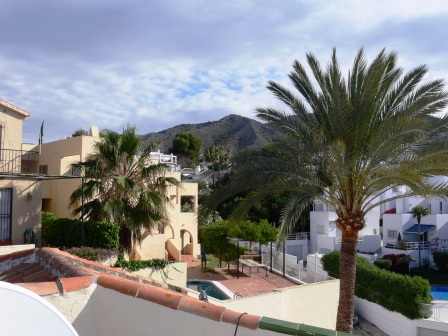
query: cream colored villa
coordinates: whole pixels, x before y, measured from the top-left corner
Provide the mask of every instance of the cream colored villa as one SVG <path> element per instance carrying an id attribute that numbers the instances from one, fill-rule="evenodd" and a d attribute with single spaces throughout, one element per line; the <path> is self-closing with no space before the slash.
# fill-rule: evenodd
<path id="1" fill-rule="evenodd" d="M 183 255 L 190 255 L 195 256 L 200 253 L 200 247 L 198 243 L 197 222 L 196 214 L 198 203 L 198 190 L 197 183 L 185 183 L 180 187 L 170 187 L 168 191 L 170 202 L 168 209 L 171 223 L 161 231 L 155 231 L 143 241 L 132 258 L 139 259 L 164 258 L 168 259 L 181 260 Z M 76 176 L 77 171 L 72 169 L 71 164 L 85 160 L 93 151 L 93 144 L 99 140 L 99 134 L 98 127 L 92 125 L 88 136 L 80 136 L 53 141 L 42 145 L 39 163 L 39 174 Z M 51 180 L 42 182 L 42 210 L 52 212 L 58 217 L 73 218 L 71 211 L 68 207 L 70 194 L 80 185 L 81 181 L 76 179 L 68 180 Z M 177 165 L 177 158 L 173 155 L 165 155 L 159 152 L 153 152 L 151 158 L 153 163 L 164 163 L 172 167 L 167 174 L 181 180 L 180 169 Z"/>
<path id="2" fill-rule="evenodd" d="M 22 147 L 22 124 L 30 115 L 30 113 L 12 104 L 0 99 L 0 202 L 0 245 L 23 244 L 25 238 L 30 242 L 40 245 L 40 232 L 41 214 L 40 210 L 41 202 L 41 183 L 22 175 L 37 173 L 38 153 L 31 151 L 25 146 Z M 27 235 L 24 231 L 29 231 Z"/>

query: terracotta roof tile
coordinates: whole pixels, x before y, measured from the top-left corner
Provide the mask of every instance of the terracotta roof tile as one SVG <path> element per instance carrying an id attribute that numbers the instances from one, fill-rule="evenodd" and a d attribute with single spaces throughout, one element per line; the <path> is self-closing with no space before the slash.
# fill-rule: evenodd
<path id="1" fill-rule="evenodd" d="M 182 299 L 179 306 L 179 310 L 190 313 L 207 318 L 217 321 L 220 321 L 225 309 L 224 307 L 201 301 L 200 300 L 185 296 Z"/>
<path id="2" fill-rule="evenodd" d="M 59 290 L 56 284 L 56 282 L 45 282 L 39 283 L 35 282 L 37 283 L 16 283 L 16 286 L 17 285 L 32 291 L 37 294 L 41 296 L 49 295 L 54 294 L 58 294 Z"/>
<path id="3" fill-rule="evenodd" d="M 258 316 L 253 315 L 244 313 L 237 312 L 230 310 L 226 309 L 222 317 L 222 321 L 224 322 L 231 323 L 236 325 L 238 323 L 238 319 L 240 320 L 238 325 L 251 329 L 257 329 L 259 325 L 259 322 L 261 318 Z"/>
<path id="4" fill-rule="evenodd" d="M 177 310 L 179 307 L 180 302 L 184 296 L 175 292 L 171 292 L 167 290 L 161 289 L 151 286 L 145 285 L 140 288 L 137 294 L 138 298 L 153 302 Z"/>
<path id="5" fill-rule="evenodd" d="M 63 292 L 67 292 L 74 291 L 86 288 L 92 283 L 92 278 L 89 276 L 81 276 L 83 277 L 65 278 L 60 278 L 55 281 L 62 287 L 63 291 Z"/>
<path id="6" fill-rule="evenodd" d="M 145 300 L 173 309 L 193 314 L 217 321 L 236 324 L 240 318 L 239 325 L 246 328 L 257 329 L 260 317 L 252 315 L 235 312 L 214 304 L 204 302 L 186 295 L 186 290 L 141 276 L 137 276 L 131 273 L 80 258 L 54 248 L 40 248 L 36 254 L 37 258 L 36 262 L 14 266 L 0 274 L 0 280 L 10 282 L 31 290 L 39 295 L 49 295 L 74 291 L 86 288 L 95 282 L 99 285 L 139 299 Z M 10 254 L 3 262 L 8 262 L 7 259 L 16 259 L 35 252 L 33 250 Z"/>

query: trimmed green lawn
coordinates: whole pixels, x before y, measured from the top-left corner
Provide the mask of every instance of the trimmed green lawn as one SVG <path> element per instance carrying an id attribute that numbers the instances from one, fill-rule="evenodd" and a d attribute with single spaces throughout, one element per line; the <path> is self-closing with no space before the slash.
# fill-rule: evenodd
<path id="1" fill-rule="evenodd" d="M 425 267 L 420 267 L 422 268 L 417 268 L 411 269 L 411 276 L 420 276 L 423 278 L 427 279 L 430 283 L 432 285 L 440 284 L 444 285 L 448 285 L 448 274 L 444 273 L 440 273 L 439 271 Z"/>
<path id="2" fill-rule="evenodd" d="M 208 253 L 206 254 L 207 260 L 207 268 L 214 268 L 219 267 L 219 260 L 217 254 Z M 224 254 L 222 260 L 222 267 L 227 267 L 227 254 Z M 199 256 L 197 257 L 200 262 L 201 259 L 201 255 L 197 255 Z M 201 262 L 200 264 L 199 262 L 197 267 L 201 267 Z"/>

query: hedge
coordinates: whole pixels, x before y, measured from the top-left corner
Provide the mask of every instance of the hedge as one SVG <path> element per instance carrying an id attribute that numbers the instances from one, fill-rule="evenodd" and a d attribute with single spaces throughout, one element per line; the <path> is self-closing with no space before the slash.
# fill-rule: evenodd
<path id="1" fill-rule="evenodd" d="M 52 214 L 47 212 L 42 212 L 42 239 L 46 245 L 61 248 L 65 248 L 78 247 L 82 246 L 82 223 L 80 220 L 63 218 L 58 218 Z M 86 221 L 84 224 L 84 246 L 87 246 L 97 248 L 103 248 L 111 250 L 118 251 L 119 245 L 119 225 L 114 223 Z"/>
<path id="2" fill-rule="evenodd" d="M 425 318 L 422 308 L 422 303 L 431 303 L 430 289 L 430 285 L 428 281 L 418 276 L 408 277 L 410 276 L 395 273 L 378 267 L 370 263 L 367 259 L 357 256 L 356 269 L 355 296 L 376 303 L 389 310 L 398 312 L 411 319 Z M 324 268 L 331 276 L 339 278 L 339 251 L 334 251 L 323 256 L 322 261 Z"/>
<path id="3" fill-rule="evenodd" d="M 441 273 L 446 273 L 448 269 L 448 253 L 436 252 L 433 254 L 434 262 Z"/>

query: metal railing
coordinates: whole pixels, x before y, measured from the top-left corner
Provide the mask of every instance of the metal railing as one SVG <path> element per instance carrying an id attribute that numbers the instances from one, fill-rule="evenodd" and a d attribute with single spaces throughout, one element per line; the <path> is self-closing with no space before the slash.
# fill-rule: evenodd
<path id="1" fill-rule="evenodd" d="M 417 242 L 410 242 L 404 241 L 406 242 L 386 243 L 385 248 L 388 248 L 402 250 L 418 250 L 419 248 L 419 243 Z M 420 250 L 429 250 L 430 248 L 430 243 L 428 242 L 423 242 L 421 243 L 420 244 Z"/>
<path id="2" fill-rule="evenodd" d="M 299 233 L 286 234 L 285 238 L 287 239 L 285 240 L 299 240 L 310 239 L 310 233 L 308 232 L 297 232 Z"/>
<path id="3" fill-rule="evenodd" d="M 39 152 L 8 149 L 0 149 L 0 173 L 13 173 L 34 174 L 38 173 Z"/>
<path id="4" fill-rule="evenodd" d="M 320 270 L 308 269 L 304 266 L 302 261 L 297 262 L 297 257 L 279 252 L 274 248 L 272 250 L 272 257 L 271 254 L 271 250 L 269 246 L 263 245 L 262 248 L 262 263 L 272 269 L 278 272 L 283 274 L 283 270 L 285 275 L 292 278 L 305 283 L 313 283 L 331 280 L 335 279 L 325 274 L 318 271 Z M 272 265 L 270 264 L 272 259 Z"/>

